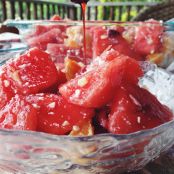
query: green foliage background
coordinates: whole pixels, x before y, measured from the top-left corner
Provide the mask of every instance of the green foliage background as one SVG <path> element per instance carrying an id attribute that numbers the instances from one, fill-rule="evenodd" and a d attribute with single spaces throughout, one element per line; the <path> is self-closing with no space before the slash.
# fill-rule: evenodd
<path id="1" fill-rule="evenodd" d="M 98 1 L 103 3 L 108 2 L 160 2 L 163 0 L 96 0 L 94 1 Z M 98 19 L 103 19 L 103 7 L 98 7 L 98 12 L 99 10 L 98 15 Z M 123 9 L 123 13 L 121 18 L 123 19 L 120 21 L 127 21 L 127 14 L 126 9 Z M 131 14 L 130 12 L 131 18 L 136 16 L 137 14 L 137 13 L 136 9 L 131 9 Z M 118 9 L 114 11 L 116 17 L 117 16 L 118 16 Z M 109 9 L 108 10 L 109 12 Z"/>
<path id="2" fill-rule="evenodd" d="M 159 2 L 163 0 L 90 0 L 90 2 L 94 2 L 96 1 L 105 3 L 103 2 Z M 103 19 L 103 8 L 104 7 L 100 6 L 98 8 L 98 18 L 99 20 Z M 123 8 L 122 21 L 126 21 L 127 19 L 127 17 L 126 8 Z M 10 6 L 9 2 L 6 2 L 7 9 L 8 7 L 7 14 L 8 18 L 10 18 L 11 17 L 10 12 Z M 53 2 L 60 2 L 60 3 L 62 2 L 67 3 L 71 1 L 69 0 L 46 0 L 51 2 L 55 1 Z M 133 17 L 137 15 L 137 10 L 133 8 L 131 10 L 131 17 Z M 0 0 L 0 21 L 2 21 L 2 3 L 1 5 L 2 0 Z M 118 9 L 115 9 L 114 13 L 116 17 L 117 15 L 118 17 Z M 18 3 L 15 3 L 15 8 L 17 12 L 18 10 Z M 23 7 L 24 12 L 26 11 L 26 5 L 24 2 Z M 44 16 L 46 16 L 46 6 L 44 6 Z M 109 10 L 107 7 L 108 12 L 108 16 L 106 16 L 106 19 L 109 19 Z M 33 7 L 30 9 L 32 10 L 31 13 L 33 16 L 34 12 Z M 24 19 L 26 18 L 26 14 L 24 13 L 23 16 L 24 14 Z M 52 6 L 51 9 L 51 14 L 49 15 L 52 15 Z M 15 17 L 18 17 L 18 15 L 17 13 Z M 38 9 L 38 12 L 40 12 L 40 9 Z M 38 16 L 40 19 L 40 14 Z M 33 17 L 34 16 L 30 17 L 33 18 Z M 117 20 L 119 19 L 114 19 Z"/>

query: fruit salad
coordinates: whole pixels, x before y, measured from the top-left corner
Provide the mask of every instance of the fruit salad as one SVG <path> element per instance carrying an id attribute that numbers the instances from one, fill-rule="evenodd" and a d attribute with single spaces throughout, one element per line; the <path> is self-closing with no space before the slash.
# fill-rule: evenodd
<path id="1" fill-rule="evenodd" d="M 54 62 L 61 63 L 65 62 L 65 57 L 67 56 L 77 60 L 83 61 L 84 54 L 87 57 L 85 60 L 89 60 L 100 56 L 103 51 L 109 47 L 113 48 L 122 54 L 141 61 L 147 60 L 155 63 L 162 67 L 166 67 L 173 61 L 174 53 L 173 43 L 174 37 L 173 33 L 166 30 L 165 26 L 161 22 L 151 19 L 147 21 L 143 22 L 129 23 L 116 23 L 98 22 L 98 23 L 87 21 L 86 26 L 86 55 L 84 52 L 83 42 L 84 44 L 83 35 L 83 26 L 78 24 L 74 25 L 76 21 L 72 21 L 68 19 L 62 19 L 56 15 L 51 18 L 50 23 L 49 21 L 44 24 L 40 23 L 34 26 L 32 32 L 25 36 L 25 40 L 31 48 L 36 47 L 44 51 L 48 52 L 51 56 Z"/>
<path id="2" fill-rule="evenodd" d="M 4 128 L 18 130 L 27 130 L 36 131 L 59 135 L 84 136 L 102 133 L 127 134 L 156 127 L 173 119 L 173 113 L 164 105 L 159 102 L 155 96 L 151 94 L 148 90 L 140 87 L 138 83 L 144 74 L 140 61 L 154 61 L 161 64 L 161 57 L 166 51 L 169 55 L 172 51 L 167 45 L 170 36 L 166 34 L 163 26 L 159 21 L 151 20 L 144 22 L 140 22 L 136 25 L 129 24 L 125 25 L 113 25 L 105 26 L 92 24 L 86 27 L 86 54 L 84 54 L 83 39 L 83 33 L 82 26 L 62 25 L 58 25 L 57 21 L 62 20 L 59 16 L 52 16 L 50 25 L 36 25 L 34 30 L 24 37 L 30 47 L 28 51 L 6 62 L 0 69 L 0 128 Z M 63 20 L 66 24 L 69 20 Z"/>
<path id="3" fill-rule="evenodd" d="M 0 128 L 5 128 L 17 130 L 29 130 L 42 132 L 59 135 L 83 136 L 109 132 L 116 134 L 127 134 L 155 127 L 160 125 L 173 119 L 173 115 L 171 111 L 157 100 L 156 97 L 146 90 L 138 86 L 138 81 L 143 75 L 143 71 L 138 61 L 118 51 L 112 47 L 108 48 L 95 58 L 91 59 L 90 63 L 86 64 L 68 57 L 67 56 L 63 64 L 56 64 L 52 59 L 52 55 L 36 47 L 30 49 L 23 54 L 6 62 L 0 69 Z"/>

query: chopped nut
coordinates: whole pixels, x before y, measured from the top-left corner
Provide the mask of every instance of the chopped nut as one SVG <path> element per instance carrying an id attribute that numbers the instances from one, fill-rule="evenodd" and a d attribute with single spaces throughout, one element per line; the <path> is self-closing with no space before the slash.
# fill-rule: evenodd
<path id="1" fill-rule="evenodd" d="M 4 84 L 6 88 L 7 87 L 10 85 L 10 82 L 7 80 L 4 80 Z"/>
<path id="2" fill-rule="evenodd" d="M 79 126 L 74 125 L 73 128 L 74 131 L 79 131 L 80 130 Z"/>
<path id="3" fill-rule="evenodd" d="M 63 126 L 68 126 L 70 123 L 68 121 L 64 121 L 62 125 Z"/>
<path id="4" fill-rule="evenodd" d="M 83 87 L 88 83 L 87 79 L 84 77 L 78 80 L 78 86 Z"/>
<path id="5" fill-rule="evenodd" d="M 19 76 L 18 71 L 14 71 L 11 75 L 13 80 L 14 80 L 20 84 L 22 84 L 21 80 Z"/>
<path id="6" fill-rule="evenodd" d="M 82 62 L 78 62 L 78 64 L 80 67 L 84 67 L 85 66 Z"/>
<path id="7" fill-rule="evenodd" d="M 73 129 L 70 133 L 71 136 L 89 136 L 94 135 L 94 131 L 93 127 L 91 123 L 91 121 L 89 121 L 79 127 L 77 128 L 80 130 L 77 131 Z"/>
<path id="8" fill-rule="evenodd" d="M 105 35 L 101 35 L 100 39 L 101 37 L 101 39 L 105 39 L 109 36 Z"/>

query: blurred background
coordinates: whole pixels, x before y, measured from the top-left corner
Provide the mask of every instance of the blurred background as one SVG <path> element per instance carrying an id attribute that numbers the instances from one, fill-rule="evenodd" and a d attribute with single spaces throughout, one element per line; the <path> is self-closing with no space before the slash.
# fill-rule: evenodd
<path id="1" fill-rule="evenodd" d="M 0 0 L 0 22 L 1 22 L 7 19 L 48 19 L 55 14 L 59 15 L 63 18 L 68 18 L 77 20 L 81 19 L 81 11 L 79 5 L 71 3 L 70 0 Z M 87 19 L 90 20 L 105 20 L 124 21 L 128 21 L 132 20 L 143 10 L 150 7 L 162 2 L 162 0 L 90 0 L 86 13 Z"/>

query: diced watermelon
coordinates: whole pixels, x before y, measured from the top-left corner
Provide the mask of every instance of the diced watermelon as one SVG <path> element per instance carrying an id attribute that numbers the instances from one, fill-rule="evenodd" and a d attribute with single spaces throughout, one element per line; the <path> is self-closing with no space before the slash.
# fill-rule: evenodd
<path id="1" fill-rule="evenodd" d="M 135 59 L 139 60 L 143 59 L 131 49 L 131 45 L 127 42 L 117 30 L 113 29 L 108 30 L 103 28 L 98 28 L 100 27 L 96 28 L 95 28 L 93 36 L 93 58 L 95 58 L 100 55 L 103 51 L 109 47 L 114 49 L 120 53 L 128 56 Z"/>
<path id="2" fill-rule="evenodd" d="M 109 122 L 108 123 L 108 128 L 111 133 L 118 134 L 127 134 L 142 130 L 153 128 L 158 126 L 162 124 L 167 121 L 171 120 L 173 116 L 171 112 L 164 106 L 151 94 L 147 91 L 138 87 L 139 86 L 132 86 L 131 88 L 132 90 L 122 87 L 119 89 L 117 89 L 116 93 L 115 98 L 111 107 L 111 111 L 108 117 Z"/>
<path id="3" fill-rule="evenodd" d="M 92 109 L 85 108 L 68 103 L 63 97 L 57 95 L 51 94 L 38 94 L 34 95 L 31 95 L 27 97 L 27 101 L 33 104 L 33 106 L 37 109 L 38 113 L 38 125 L 37 130 L 40 131 L 48 133 L 56 134 L 60 135 L 65 134 L 69 132 L 73 129 L 78 129 L 80 125 L 82 125 L 86 122 L 90 120 L 94 115 L 94 110 Z"/>
<path id="4" fill-rule="evenodd" d="M 47 45 L 47 51 L 51 56 L 54 62 L 57 63 L 64 63 L 65 58 L 68 57 L 72 58 L 73 59 L 78 61 L 83 60 L 83 54 L 82 49 L 77 48 L 75 49 L 68 47 L 63 44 L 57 44 L 51 43 Z"/>
<path id="5" fill-rule="evenodd" d="M 64 43 L 65 33 L 61 31 L 61 30 L 58 26 L 58 28 L 49 29 L 49 30 L 40 35 L 35 36 L 27 39 L 27 42 L 30 47 L 30 48 L 35 47 L 40 48 L 38 49 L 46 50 L 48 42 L 49 43 L 57 43 L 61 44 Z M 39 26 L 42 28 L 44 27 Z"/>
<path id="6" fill-rule="evenodd" d="M 13 85 L 9 78 L 7 77 L 6 72 L 7 70 L 5 65 L 3 65 L 2 67 L 1 65 L 0 78 L 0 109 L 4 106 L 5 106 L 8 101 L 10 101 L 10 100 L 15 94 L 13 90 L 12 84 Z"/>
<path id="7" fill-rule="evenodd" d="M 91 61 L 91 63 L 87 66 L 87 70 L 89 70 L 97 68 L 99 66 L 104 66 L 105 63 L 111 61 L 115 59 L 123 59 L 127 58 L 127 62 L 125 66 L 125 71 L 123 77 L 122 83 L 130 83 L 137 84 L 139 79 L 143 74 L 142 68 L 141 67 L 138 61 L 134 60 L 129 57 L 119 53 L 119 52 L 111 48 L 111 49 L 106 50 L 99 56 Z"/>
<path id="8" fill-rule="evenodd" d="M 132 46 L 132 47 L 136 53 L 141 55 L 145 57 L 149 54 L 152 54 L 160 51 L 162 47 L 162 40 L 164 28 L 160 22 L 154 20 L 150 20 L 145 22 L 140 22 L 138 25 L 134 26 L 130 26 L 125 30 L 124 34 L 125 38 L 127 38 Z"/>
<path id="9" fill-rule="evenodd" d="M 11 91 L 16 94 L 21 94 L 25 95 L 35 93 L 46 90 L 46 89 L 51 87 L 58 83 L 58 75 L 57 70 L 54 64 L 51 60 L 48 54 L 36 48 L 34 48 L 29 50 L 29 51 L 15 59 L 5 64 L 3 70 L 4 71 L 3 76 L 1 79 L 3 84 L 6 79 L 6 82 L 10 83 L 10 85 L 8 85 L 8 90 L 4 90 L 7 91 L 6 96 Z"/>
<path id="10" fill-rule="evenodd" d="M 93 107 L 97 108 L 102 106 L 106 104 L 113 98 L 113 94 L 116 89 L 121 83 L 122 78 L 125 71 L 125 67 L 127 63 L 128 58 L 126 56 L 125 58 L 119 59 L 114 59 L 111 61 L 106 62 L 98 67 L 92 68 L 71 80 L 66 83 L 59 88 L 59 92 L 70 102 L 79 105 L 86 107 Z"/>
<path id="11" fill-rule="evenodd" d="M 21 96 L 17 95 L 11 99 L 1 110 L 0 108 L 0 128 L 5 128 L 17 130 L 36 130 L 37 124 L 37 111 L 32 105 L 27 102 L 24 96 Z"/>

